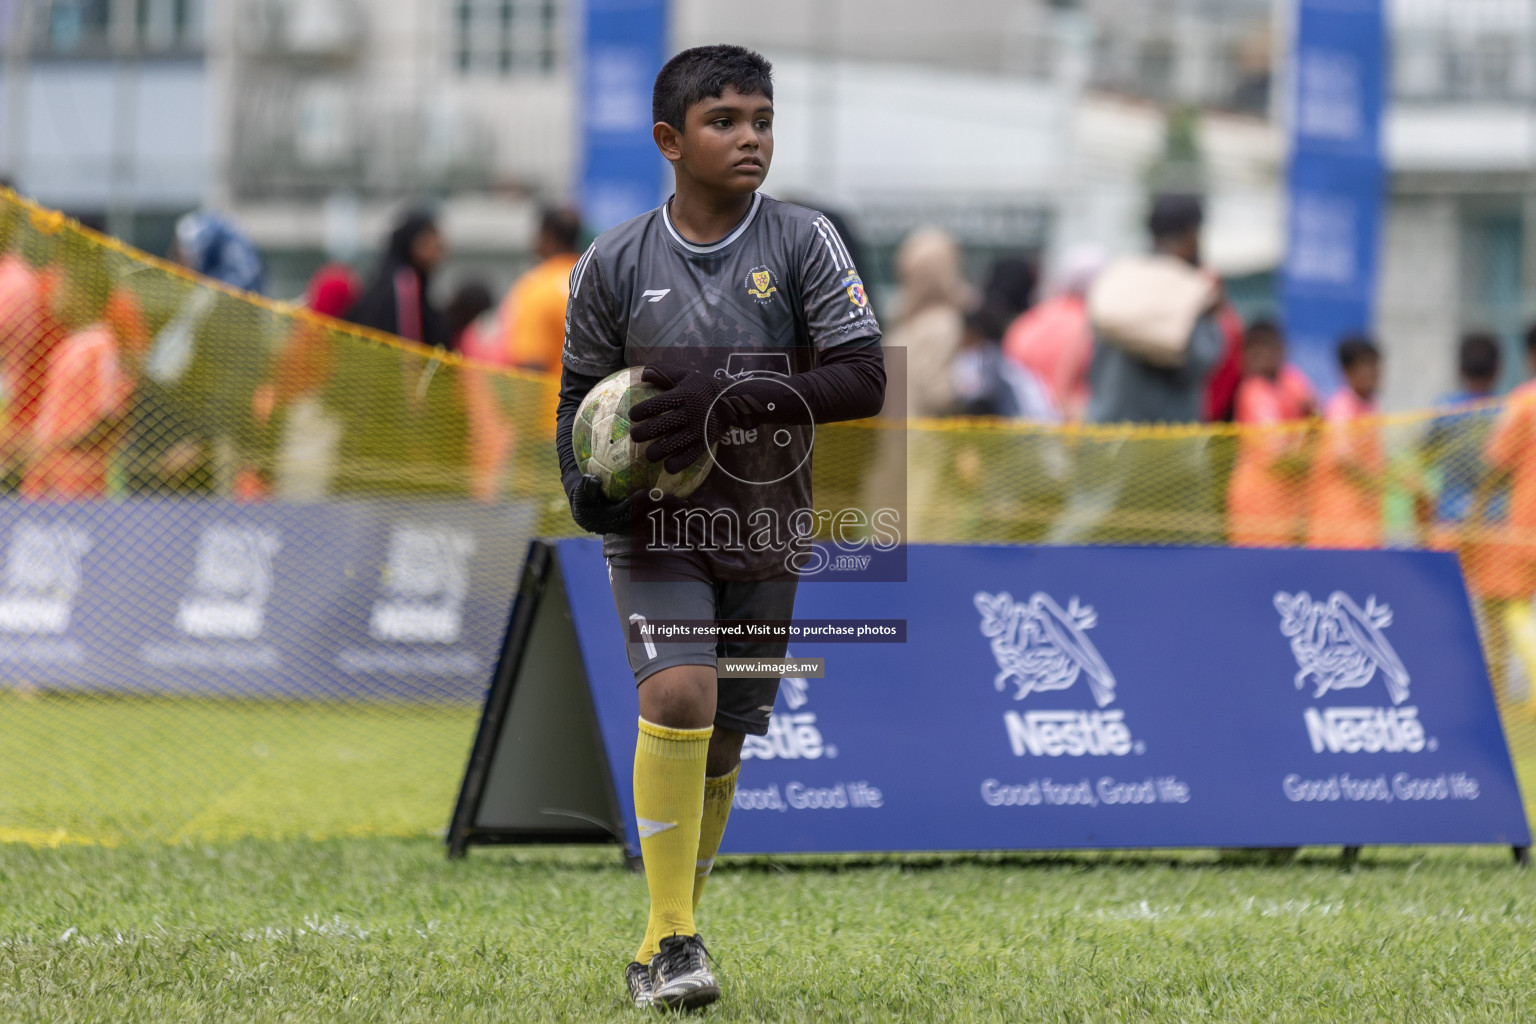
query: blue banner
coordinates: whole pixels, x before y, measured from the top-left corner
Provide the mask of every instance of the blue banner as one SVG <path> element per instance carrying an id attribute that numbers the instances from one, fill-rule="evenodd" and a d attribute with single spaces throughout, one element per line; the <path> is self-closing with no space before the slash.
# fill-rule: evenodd
<path id="1" fill-rule="evenodd" d="M 1292 74 L 1287 254 L 1282 275 L 1282 307 L 1292 358 L 1326 394 L 1341 381 L 1334 353 L 1342 335 L 1372 329 L 1385 177 L 1381 138 L 1387 67 L 1384 16 L 1382 0 L 1298 0 Z"/>
<path id="2" fill-rule="evenodd" d="M 1529 832 L 1456 559 L 1444 553 L 1174 549 L 913 547 L 907 584 L 801 584 L 795 618 L 907 619 L 906 644 L 791 644 L 793 656 L 825 658 L 825 679 L 782 680 L 769 734 L 748 740 L 725 852 L 887 851 L 1407 843 L 1529 843 Z M 638 852 L 629 775 L 636 733 L 637 698 L 597 541 L 560 541 L 559 558 L 631 851 Z"/>
<path id="3" fill-rule="evenodd" d="M 197 499 L 154 499 L 119 502 L 0 502 L 0 671 L 4 680 L 54 689 L 239 696 L 474 701 L 485 692 L 499 650 L 511 596 L 536 513 L 529 505 L 487 506 L 453 500 L 341 501 L 319 504 L 249 504 Z"/>
<path id="4" fill-rule="evenodd" d="M 581 136 L 579 200 L 586 225 L 594 231 L 603 231 L 655 207 L 664 198 L 665 164 L 652 139 L 651 96 L 654 78 L 667 58 L 667 0 L 587 0 L 582 8 L 580 96 L 582 132 Z"/>

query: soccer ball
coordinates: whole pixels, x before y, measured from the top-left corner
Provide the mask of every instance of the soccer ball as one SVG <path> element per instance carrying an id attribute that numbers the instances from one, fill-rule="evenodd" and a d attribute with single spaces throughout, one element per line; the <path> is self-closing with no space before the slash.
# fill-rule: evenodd
<path id="1" fill-rule="evenodd" d="M 661 393 L 661 389 L 641 381 L 644 367 L 634 365 L 611 375 L 600 382 L 584 398 L 578 410 L 573 431 L 573 448 L 582 473 L 595 475 L 601 480 L 605 495 L 614 500 L 656 489 L 668 496 L 681 499 L 693 493 L 709 474 L 714 462 L 712 449 L 678 473 L 667 472 L 662 462 L 652 462 L 643 455 L 646 445 L 631 440 L 629 412 L 632 406 Z"/>

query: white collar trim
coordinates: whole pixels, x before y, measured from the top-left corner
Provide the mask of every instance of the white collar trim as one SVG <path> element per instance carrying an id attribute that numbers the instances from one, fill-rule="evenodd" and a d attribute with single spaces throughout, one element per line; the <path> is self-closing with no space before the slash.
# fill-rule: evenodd
<path id="1" fill-rule="evenodd" d="M 721 250 L 741 237 L 753 222 L 761 204 L 762 198 L 761 193 L 754 192 L 752 204 L 748 212 L 737 226 L 724 238 L 710 245 L 697 245 L 683 238 L 671 221 L 669 211 L 670 200 L 661 207 L 662 220 L 667 230 L 675 241 L 686 250 L 695 254 L 709 254 Z"/>

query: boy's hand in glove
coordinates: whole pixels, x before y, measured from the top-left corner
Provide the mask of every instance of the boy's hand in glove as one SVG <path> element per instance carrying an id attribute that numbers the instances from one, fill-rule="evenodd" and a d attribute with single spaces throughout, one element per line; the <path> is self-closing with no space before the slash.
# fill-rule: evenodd
<path id="1" fill-rule="evenodd" d="M 604 495 L 600 479 L 592 474 L 585 474 L 569 496 L 572 517 L 576 523 L 588 532 L 599 534 L 622 532 L 628 529 L 630 524 L 631 496 L 626 496 L 616 501 Z"/>
<path id="2" fill-rule="evenodd" d="M 644 450 L 645 457 L 653 462 L 665 461 L 665 470 L 675 473 L 685 469 L 711 448 L 729 426 L 727 401 L 715 401 L 731 382 L 727 379 L 716 379 L 701 372 L 667 364 L 656 364 L 645 367 L 641 381 L 664 389 L 663 393 L 638 404 L 631 409 L 631 437 L 638 442 L 653 442 Z"/>
<path id="3" fill-rule="evenodd" d="M 638 442 L 653 441 L 645 450 L 645 457 L 653 462 L 665 460 L 665 470 L 674 473 L 682 471 L 714 447 L 721 437 L 733 427 L 749 428 L 767 420 L 774 403 L 795 392 L 786 384 L 771 380 L 717 378 L 679 366 L 656 364 L 645 367 L 641 380 L 665 389 L 664 393 L 637 404 L 631 411 L 631 437 Z"/>

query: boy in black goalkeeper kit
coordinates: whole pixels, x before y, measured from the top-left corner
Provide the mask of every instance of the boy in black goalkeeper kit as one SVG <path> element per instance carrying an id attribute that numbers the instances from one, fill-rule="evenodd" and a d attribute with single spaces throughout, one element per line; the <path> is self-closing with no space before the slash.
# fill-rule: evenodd
<path id="1" fill-rule="evenodd" d="M 639 630 L 657 620 L 790 620 L 798 569 L 813 522 L 809 457 L 815 425 L 875 415 L 882 407 L 885 384 L 879 329 L 846 246 L 825 216 L 760 194 L 774 148 L 771 67 L 760 55 L 740 47 L 721 45 L 689 49 L 672 58 L 655 79 L 653 139 L 675 171 L 676 192 L 664 205 L 598 236 L 572 272 L 556 444 L 573 517 L 585 530 L 602 534 L 619 619 L 638 686 L 640 720 L 634 774 L 635 807 L 651 905 L 646 936 L 624 975 L 636 1006 L 702 1007 L 720 995 L 693 917 L 730 814 L 744 734 L 766 734 L 778 680 L 716 678 L 717 656 L 783 657 L 786 642 L 654 641 Z M 714 463 L 699 489 L 682 502 L 646 492 L 610 501 L 595 476 L 583 476 L 572 449 L 572 429 L 580 401 L 600 379 L 634 364 L 664 393 L 632 409 L 632 435 L 649 458 L 676 472 L 707 454 Z"/>

